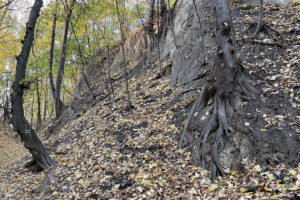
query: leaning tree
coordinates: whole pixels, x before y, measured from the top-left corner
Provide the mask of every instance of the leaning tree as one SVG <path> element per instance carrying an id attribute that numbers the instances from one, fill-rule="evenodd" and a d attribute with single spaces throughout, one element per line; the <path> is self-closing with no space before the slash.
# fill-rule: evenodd
<path id="1" fill-rule="evenodd" d="M 224 176 L 223 168 L 219 158 L 219 153 L 223 148 L 225 143 L 224 139 L 232 137 L 233 130 L 229 122 L 235 110 L 241 106 L 243 100 L 248 100 L 254 97 L 257 92 L 252 86 L 250 81 L 246 76 L 240 63 L 237 57 L 237 50 L 235 37 L 235 33 L 231 16 L 228 0 L 213 0 L 211 5 L 215 21 L 215 28 L 214 35 L 216 46 L 216 55 L 215 60 L 211 68 L 209 77 L 202 88 L 201 92 L 192 107 L 185 124 L 179 143 L 180 147 L 190 147 L 195 158 L 199 160 L 203 168 L 210 168 L 212 177 L 214 179 L 219 176 Z M 187 130 L 194 115 L 196 110 L 199 113 L 203 112 L 208 113 L 208 119 L 206 124 L 203 128 L 202 132 L 194 134 L 192 142 Z M 208 155 L 210 158 L 208 163 Z"/>
<path id="2" fill-rule="evenodd" d="M 11 96 L 12 117 L 11 122 L 13 124 L 14 130 L 20 135 L 21 139 L 24 144 L 25 148 L 29 150 L 33 157 L 33 161 L 30 163 L 36 170 L 45 169 L 52 165 L 53 162 L 42 143 L 24 116 L 23 99 L 24 90 L 29 87 L 25 79 L 26 67 L 31 48 L 33 43 L 34 37 L 34 31 L 37 19 L 39 15 L 40 10 L 43 4 L 43 0 L 36 0 L 31 10 L 28 22 L 26 24 L 26 33 L 23 42 L 23 46 L 21 52 L 17 57 L 17 62 L 15 78 L 13 85 L 13 90 Z"/>

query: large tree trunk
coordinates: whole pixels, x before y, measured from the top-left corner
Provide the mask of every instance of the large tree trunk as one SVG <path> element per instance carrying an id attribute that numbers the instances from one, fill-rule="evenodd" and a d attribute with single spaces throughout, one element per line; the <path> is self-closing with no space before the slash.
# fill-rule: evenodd
<path id="1" fill-rule="evenodd" d="M 237 58 L 237 52 L 234 28 L 232 22 L 228 0 L 215 0 L 212 2 L 213 8 L 213 12 L 215 16 L 216 25 L 215 34 L 215 40 L 217 47 L 217 53 L 214 65 L 212 66 L 211 75 L 198 98 L 195 102 L 187 118 L 180 141 L 180 146 L 189 146 L 192 150 L 193 158 L 201 164 L 203 168 L 208 168 L 211 170 L 213 179 L 224 175 L 223 168 L 218 155 L 226 144 L 223 140 L 223 138 L 229 138 L 234 132 L 229 123 L 234 111 L 240 106 L 243 100 L 249 100 L 256 95 L 256 90 L 251 86 L 250 82 L 243 72 L 242 67 Z M 203 128 L 202 133 L 195 133 L 193 137 L 194 141 L 190 140 L 187 135 L 187 129 L 196 109 L 201 114 L 196 117 L 207 117 L 205 113 L 209 113 L 207 122 Z M 213 102 L 212 104 L 207 102 Z"/>
<path id="2" fill-rule="evenodd" d="M 72 1 L 70 6 L 68 6 L 67 2 L 65 5 L 65 9 L 67 13 L 65 20 L 64 33 L 63 37 L 62 48 L 60 57 L 60 61 L 57 73 L 56 83 L 55 98 L 55 104 L 56 118 L 58 118 L 60 117 L 62 113 L 61 104 L 60 98 L 61 86 L 63 79 L 64 68 L 65 64 L 67 49 L 68 34 L 69 30 L 70 19 L 72 14 L 72 10 L 75 2 L 75 0 L 70 0 Z"/>
<path id="3" fill-rule="evenodd" d="M 52 32 L 51 37 L 50 49 L 49 58 L 49 74 L 48 72 L 49 79 L 49 83 L 53 99 L 55 100 L 55 89 L 53 77 L 52 71 L 53 63 L 54 51 L 55 39 L 56 33 L 56 29 L 57 13 L 54 13 L 53 16 Z M 59 105 L 61 106 L 60 110 L 62 110 L 64 106 L 60 98 L 59 100 Z M 55 5 L 57 8 L 58 0 L 56 0 L 56 3 Z"/>
<path id="4" fill-rule="evenodd" d="M 37 136 L 35 132 L 29 124 L 24 115 L 23 102 L 24 85 L 23 83 L 25 76 L 26 67 L 31 47 L 33 43 L 34 37 L 34 30 L 39 13 L 42 6 L 43 2 L 42 0 L 36 0 L 32 8 L 28 22 L 26 25 L 26 34 L 24 38 L 23 46 L 20 54 L 17 58 L 17 62 L 15 79 L 13 85 L 13 91 L 11 95 L 12 115 L 12 119 L 11 121 L 14 127 L 14 130 L 19 134 L 24 145 L 31 153 L 33 157 L 34 161 L 40 169 L 45 169 L 53 164 L 52 160 L 46 151 L 43 145 Z"/>

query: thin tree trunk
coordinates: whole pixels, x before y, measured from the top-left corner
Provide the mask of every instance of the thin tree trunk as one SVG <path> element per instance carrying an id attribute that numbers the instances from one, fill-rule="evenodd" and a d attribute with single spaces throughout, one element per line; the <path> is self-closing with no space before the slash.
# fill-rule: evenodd
<path id="1" fill-rule="evenodd" d="M 129 109 L 133 107 L 132 102 L 131 104 L 131 100 L 130 93 L 128 83 L 128 77 L 126 63 L 125 49 L 124 44 L 125 40 L 123 32 L 123 24 L 121 18 L 120 20 L 120 16 L 118 0 L 115 0 L 116 4 L 117 11 L 119 23 L 121 35 L 121 43 L 122 49 L 123 61 L 123 65 L 125 80 L 127 95 L 128 99 L 127 97 L 128 109 Z"/>
<path id="2" fill-rule="evenodd" d="M 54 114 L 55 110 L 55 100 L 52 104 L 52 106 L 50 103 L 50 108 L 52 108 L 48 110 L 49 114 L 48 112 L 50 118 L 52 118 Z"/>
<path id="3" fill-rule="evenodd" d="M 146 30 L 146 28 L 144 24 L 144 22 L 139 9 L 139 4 L 137 4 L 137 8 L 136 6 L 137 12 L 142 23 L 143 29 Z"/>
<path id="4" fill-rule="evenodd" d="M 4 8 L 5 7 L 9 6 L 13 1 L 14 3 L 14 0 L 11 0 L 9 1 L 3 5 L 0 6 L 0 10 Z"/>
<path id="5" fill-rule="evenodd" d="M 3 21 L 6 15 L 8 8 L 9 7 L 6 7 L 3 12 L 0 19 L 0 27 L 2 27 Z"/>
<path id="6" fill-rule="evenodd" d="M 96 99 L 96 97 L 93 92 L 93 89 L 92 89 L 88 80 L 85 74 L 84 69 L 84 64 L 83 57 L 81 49 L 80 43 L 78 39 L 76 34 L 74 24 L 73 26 L 71 19 L 70 22 L 74 35 L 75 39 L 77 43 L 79 56 L 80 57 L 81 65 L 81 72 L 85 82 L 90 92 L 94 99 Z"/>
<path id="7" fill-rule="evenodd" d="M 43 118 L 44 123 L 46 120 L 46 116 L 48 103 L 47 96 L 47 87 L 44 87 L 44 103 Z"/>
<path id="8" fill-rule="evenodd" d="M 109 107 L 112 112 L 113 105 L 112 98 L 111 99 L 111 94 L 112 92 L 113 94 L 113 89 L 112 88 L 110 92 L 110 86 L 111 86 L 113 85 L 109 85 L 109 84 L 111 80 L 108 79 L 110 79 L 109 75 L 110 77 L 110 72 L 109 57 L 109 52 L 108 52 L 107 63 L 108 73 L 108 77 L 106 71 L 105 62 L 103 68 L 104 72 L 103 72 L 105 76 L 105 80 L 106 80 L 105 82 L 108 94 L 108 98 L 109 98 L 110 105 Z M 108 51 L 109 51 L 109 45 L 108 47 Z M 114 93 L 113 95 L 113 99 L 114 97 Z"/>
<path id="9" fill-rule="evenodd" d="M 150 5 L 150 10 L 148 22 L 148 31 L 149 41 L 148 52 L 150 52 L 154 49 L 155 43 L 154 25 L 154 21 L 155 7 L 154 9 L 155 5 L 155 0 L 151 0 Z"/>
<path id="10" fill-rule="evenodd" d="M 30 124 L 32 128 L 34 125 L 34 107 L 33 109 L 34 103 L 34 94 L 32 94 L 31 108 L 30 111 L 31 117 Z"/>
<path id="11" fill-rule="evenodd" d="M 161 27 L 158 31 L 158 37 L 160 41 L 160 38 L 164 38 L 167 26 L 170 18 L 169 13 L 168 11 L 167 13 L 167 7 L 166 2 L 165 0 L 161 0 L 160 3 L 160 9 L 159 14 L 161 18 L 161 20 L 160 27 Z"/>
<path id="12" fill-rule="evenodd" d="M 50 50 L 49 67 L 49 75 L 48 73 L 49 79 L 49 83 L 53 98 L 55 99 L 55 88 L 54 84 L 52 71 L 53 61 L 54 49 L 55 41 L 56 29 L 57 13 L 54 13 L 53 16 L 52 33 L 51 37 Z M 58 0 L 56 0 L 56 7 L 57 5 Z"/>
<path id="13" fill-rule="evenodd" d="M 64 33 L 63 37 L 62 48 L 60 57 L 60 61 L 57 73 L 56 83 L 55 98 L 55 104 L 56 118 L 59 118 L 61 115 L 62 114 L 60 97 L 61 90 L 61 86 L 63 79 L 64 68 L 65 64 L 67 49 L 68 34 L 69 30 L 70 19 L 72 14 L 72 10 L 75 2 L 75 0 L 70 0 L 72 1 L 70 7 L 66 5 L 65 6 L 67 14 L 65 20 Z"/>
<path id="14" fill-rule="evenodd" d="M 40 130 L 40 127 L 42 123 L 41 112 L 41 103 L 40 99 L 39 84 L 37 79 L 36 81 L 36 85 L 37 101 L 38 108 L 37 115 L 37 128 L 35 129 Z"/>
<path id="15" fill-rule="evenodd" d="M 87 25 L 86 22 L 84 26 L 85 26 L 85 30 L 86 34 L 88 47 L 89 51 L 89 54 L 92 55 L 91 44 L 90 43 L 90 39 L 88 31 Z"/>
<path id="16" fill-rule="evenodd" d="M 112 101 L 110 88 L 109 83 L 109 79 L 106 72 L 105 63 L 103 67 L 103 71 L 105 78 L 105 86 L 108 93 L 107 95 L 108 95 L 110 106 L 109 104 L 109 108 L 112 112 L 113 105 L 113 102 Z M 108 65 L 107 67 L 109 68 L 111 66 Z M 110 71 L 109 69 L 107 70 Z M 109 60 L 108 61 L 109 63 Z"/>
<path id="17" fill-rule="evenodd" d="M 109 64 L 110 58 L 110 48 L 108 44 L 107 50 L 108 54 L 108 59 L 107 57 L 108 61 L 108 77 L 112 93 L 113 99 L 114 101 L 115 99 L 115 94 L 114 90 L 113 83 L 111 75 L 111 65 Z"/>
<path id="18" fill-rule="evenodd" d="M 258 21 L 254 35 L 255 38 L 256 36 L 260 31 L 263 24 L 263 0 L 260 0 L 259 11 Z"/>
<path id="19" fill-rule="evenodd" d="M 160 12 L 160 16 L 163 17 L 165 15 L 167 8 L 165 0 L 160 0 L 160 7 L 161 11 Z"/>
<path id="20" fill-rule="evenodd" d="M 10 120 L 9 104 L 9 100 L 8 91 L 9 83 L 7 78 L 6 81 L 5 94 L 4 103 L 5 101 L 4 106 L 4 123 L 8 123 Z"/>
<path id="21" fill-rule="evenodd" d="M 8 93 L 7 95 L 8 91 L 8 80 L 9 79 L 5 78 L 5 88 L 4 92 L 5 92 L 3 101 L 4 103 L 4 105 L 6 105 L 8 101 Z"/>
<path id="22" fill-rule="evenodd" d="M 31 10 L 28 22 L 26 25 L 26 33 L 24 39 L 23 46 L 20 54 L 17 58 L 17 62 L 15 78 L 13 85 L 13 89 L 11 101 L 12 109 L 12 119 L 11 121 L 14 127 L 14 130 L 19 134 L 24 145 L 31 153 L 33 157 L 34 161 L 40 169 L 45 169 L 52 165 L 53 161 L 46 151 L 42 143 L 37 136 L 35 132 L 29 124 L 24 115 L 23 100 L 24 86 L 21 81 L 24 80 L 25 76 L 26 67 L 31 47 L 33 43 L 34 37 L 34 30 L 39 13 L 42 6 L 43 2 L 42 0 L 36 0 Z"/>
<path id="23" fill-rule="evenodd" d="M 157 33 L 157 41 L 156 39 L 157 44 L 155 45 L 157 45 L 158 55 L 159 62 L 160 76 L 162 76 L 161 60 L 160 49 L 160 42 L 159 38 L 160 40 L 159 35 L 161 34 L 159 34 L 161 30 L 159 29 L 161 29 L 160 26 L 160 16 L 161 15 L 157 14 L 157 30 L 158 28 Z M 157 13 L 160 13 L 159 1 L 158 3 L 157 1 Z"/>
<path id="24" fill-rule="evenodd" d="M 49 60 L 49 74 L 48 72 L 49 79 L 49 83 L 53 99 L 55 100 L 55 88 L 54 84 L 52 71 L 53 63 L 55 39 L 56 33 L 56 27 L 57 15 L 57 11 L 55 11 L 54 15 L 53 13 L 53 18 L 52 31 L 50 47 Z M 64 106 L 60 98 L 59 99 L 59 104 L 61 107 L 60 109 L 62 110 Z M 58 0 L 56 0 L 55 5 L 57 10 L 58 3 Z"/>
<path id="25" fill-rule="evenodd" d="M 126 0 L 123 0 L 123 15 L 122 17 L 123 21 L 122 19 L 123 23 L 123 27 L 125 31 L 124 34 L 125 39 L 127 35 L 127 34 L 130 30 L 129 29 L 129 24 L 127 19 L 126 6 Z"/>

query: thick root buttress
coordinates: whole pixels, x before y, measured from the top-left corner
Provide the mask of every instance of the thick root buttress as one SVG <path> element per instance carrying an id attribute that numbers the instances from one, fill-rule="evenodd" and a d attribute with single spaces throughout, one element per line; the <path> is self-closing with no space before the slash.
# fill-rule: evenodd
<path id="1" fill-rule="evenodd" d="M 219 157 L 219 154 L 225 146 L 225 140 L 230 141 L 234 131 L 229 122 L 235 110 L 240 107 L 241 103 L 245 100 L 251 100 L 257 92 L 251 85 L 251 82 L 247 79 L 242 70 L 239 70 L 236 72 L 234 90 L 229 96 L 227 92 L 222 91 L 222 87 L 215 87 L 213 88 L 205 87 L 200 94 L 193 105 L 187 118 L 179 143 L 180 147 L 185 147 L 192 152 L 192 157 L 195 162 L 201 165 L 203 169 L 207 168 L 211 170 L 212 180 L 220 176 L 224 176 L 223 167 Z M 201 113 L 204 114 L 203 110 L 209 113 L 209 119 L 207 124 L 202 127 L 202 131 L 198 132 L 189 132 L 188 129 L 196 110 Z M 213 99 L 212 105 L 208 105 L 209 99 Z"/>

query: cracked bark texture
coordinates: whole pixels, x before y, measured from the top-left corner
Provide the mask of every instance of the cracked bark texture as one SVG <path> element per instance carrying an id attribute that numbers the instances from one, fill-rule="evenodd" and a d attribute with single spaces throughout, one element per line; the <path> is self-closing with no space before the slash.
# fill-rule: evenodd
<path id="1" fill-rule="evenodd" d="M 237 58 L 237 50 L 235 38 L 235 34 L 231 16 L 231 12 L 229 7 L 228 0 L 213 0 L 209 6 L 211 10 L 206 13 L 211 13 L 210 24 L 207 26 L 211 26 L 213 31 L 212 38 L 215 44 L 211 49 L 214 55 L 207 64 L 204 60 L 199 59 L 201 68 L 205 69 L 193 80 L 202 79 L 202 89 L 189 114 L 186 120 L 182 134 L 179 141 L 179 146 L 184 147 L 192 151 L 193 160 L 204 168 L 209 169 L 212 173 L 212 180 L 219 176 L 224 176 L 223 165 L 220 159 L 220 153 L 233 136 L 235 132 L 230 123 L 233 113 L 240 107 L 242 102 L 251 100 L 257 93 L 244 73 L 243 68 Z M 203 122 L 192 132 L 187 133 L 191 120 L 195 116 L 196 110 L 199 114 L 199 118 L 204 118 Z M 203 48 L 206 43 L 202 43 L 202 39 L 203 35 L 200 34 L 201 47 Z M 241 161 L 241 157 L 238 155 L 237 160 Z M 201 19 L 198 16 L 198 21 Z M 205 79 L 202 77 L 208 77 Z"/>
<path id="2" fill-rule="evenodd" d="M 22 83 L 25 78 L 26 67 L 31 48 L 33 43 L 34 37 L 34 31 L 37 19 L 39 15 L 40 10 L 42 6 L 43 2 L 42 0 L 36 0 L 34 4 L 30 13 L 29 19 L 26 25 L 26 33 L 24 39 L 23 46 L 20 54 L 17 58 L 17 62 L 15 78 L 13 85 L 13 91 L 11 95 L 12 114 L 12 118 L 11 122 L 14 126 L 14 130 L 19 134 L 24 145 L 28 149 L 32 155 L 37 170 L 46 169 L 51 166 L 53 162 L 51 158 L 48 154 L 42 143 L 39 139 L 35 132 L 25 118 L 24 114 L 23 103 L 24 86 Z"/>

